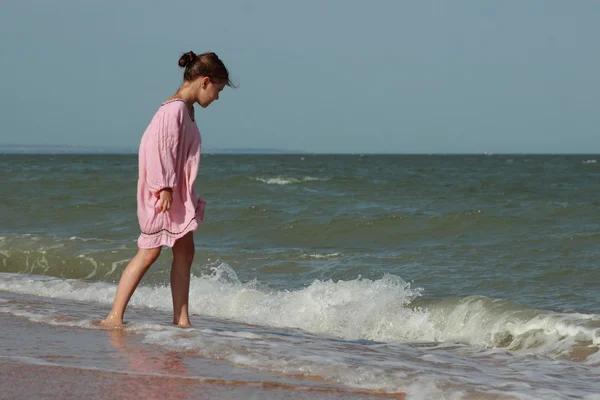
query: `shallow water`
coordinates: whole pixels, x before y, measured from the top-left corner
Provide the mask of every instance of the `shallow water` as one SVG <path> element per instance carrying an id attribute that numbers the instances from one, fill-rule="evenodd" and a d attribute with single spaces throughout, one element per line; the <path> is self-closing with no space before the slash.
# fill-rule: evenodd
<path id="1" fill-rule="evenodd" d="M 597 156 L 344 156 L 306 155 L 232 156 L 204 154 L 197 190 L 208 202 L 205 222 L 195 235 L 196 249 L 190 300 L 194 330 L 170 328 L 169 251 L 165 250 L 132 299 L 126 332 L 142 338 L 143 344 L 199 360 L 214 360 L 244 369 L 242 373 L 289 383 L 298 376 L 309 376 L 328 387 L 408 394 L 408 398 L 597 398 L 600 361 L 600 303 L 597 290 L 600 280 L 596 246 L 600 224 Z M 90 321 L 101 318 L 109 309 L 120 273 L 135 251 L 138 232 L 135 215 L 136 156 L 26 156 L 0 156 L 0 178 L 13 189 L 0 205 L 0 311 L 24 320 L 90 332 L 97 328 Z M 121 368 L 104 361 L 98 368 Z"/>

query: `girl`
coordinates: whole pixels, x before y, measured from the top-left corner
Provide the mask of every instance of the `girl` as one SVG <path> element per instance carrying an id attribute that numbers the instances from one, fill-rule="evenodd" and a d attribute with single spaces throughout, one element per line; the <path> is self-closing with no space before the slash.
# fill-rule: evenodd
<path id="1" fill-rule="evenodd" d="M 177 92 L 161 105 L 142 137 L 139 152 L 139 174 L 137 190 L 137 211 L 141 234 L 138 240 L 139 250 L 124 270 L 119 283 L 111 312 L 100 324 L 107 326 L 119 326 L 123 324 L 124 311 L 132 295 L 145 273 L 160 255 L 162 246 L 172 247 L 173 259 L 170 278 L 173 304 L 173 324 L 183 327 L 190 327 L 188 307 L 190 272 L 194 254 L 193 232 L 203 220 L 205 201 L 195 193 L 194 186 L 200 161 L 201 139 L 194 117 L 194 102 L 205 108 L 219 98 L 219 94 L 225 86 L 232 86 L 226 67 L 214 52 L 197 55 L 190 51 L 181 56 L 178 65 L 184 69 L 184 82 Z"/>

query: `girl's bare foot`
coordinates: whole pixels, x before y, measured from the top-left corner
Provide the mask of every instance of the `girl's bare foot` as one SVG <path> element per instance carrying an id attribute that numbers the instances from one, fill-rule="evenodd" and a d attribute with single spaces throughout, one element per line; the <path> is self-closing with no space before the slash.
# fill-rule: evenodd
<path id="1" fill-rule="evenodd" d="M 115 327 L 115 328 L 119 327 L 123 327 L 123 321 L 122 317 L 117 316 L 113 314 L 109 314 L 104 320 L 100 321 L 99 325 L 105 327 Z"/>
<path id="2" fill-rule="evenodd" d="M 179 322 L 173 321 L 173 325 L 177 326 L 181 328 L 192 328 L 192 326 L 189 320 L 185 322 L 183 321 Z"/>

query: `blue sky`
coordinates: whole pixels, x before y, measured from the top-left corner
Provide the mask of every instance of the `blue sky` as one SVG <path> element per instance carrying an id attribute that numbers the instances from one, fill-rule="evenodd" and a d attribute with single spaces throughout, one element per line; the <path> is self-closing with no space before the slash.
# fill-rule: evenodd
<path id="1" fill-rule="evenodd" d="M 0 143 L 136 147 L 143 132 L 160 103 L 175 92 L 183 75 L 176 62 L 184 51 L 215 51 L 228 67 L 239 89 L 226 89 L 219 100 L 204 111 L 197 108 L 198 122 L 206 148 L 248 147 L 343 153 L 445 153 L 512 152 L 563 153 L 600 152 L 600 54 L 597 43 L 600 36 L 600 1 L 459 1 L 356 1 L 352 0 L 254 1 L 50 1 L 4 0 L 0 6 Z"/>

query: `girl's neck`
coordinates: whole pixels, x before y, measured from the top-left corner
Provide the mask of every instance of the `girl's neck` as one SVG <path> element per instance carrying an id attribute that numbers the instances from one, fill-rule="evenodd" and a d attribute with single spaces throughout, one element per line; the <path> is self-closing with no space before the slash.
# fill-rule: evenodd
<path id="1" fill-rule="evenodd" d="M 193 106 L 196 101 L 195 90 L 189 84 L 185 83 L 184 83 L 172 97 L 174 99 L 176 98 L 184 100 L 188 106 L 189 108 L 193 107 Z"/>

